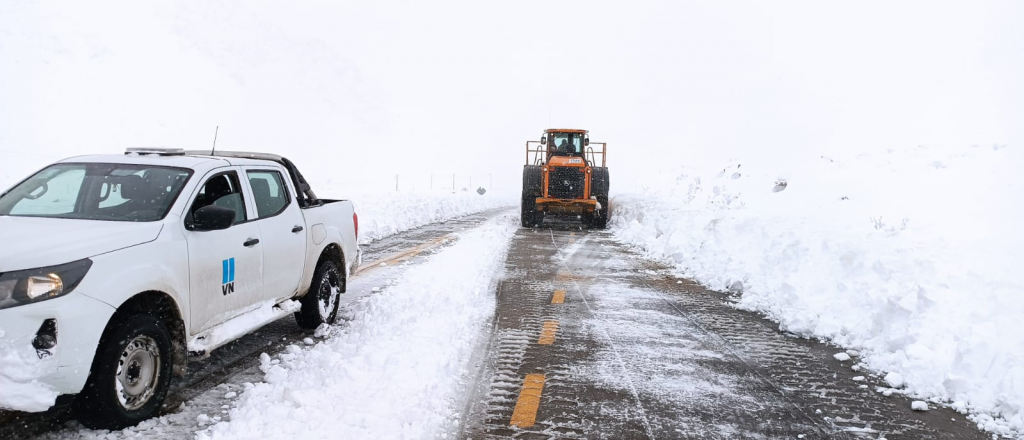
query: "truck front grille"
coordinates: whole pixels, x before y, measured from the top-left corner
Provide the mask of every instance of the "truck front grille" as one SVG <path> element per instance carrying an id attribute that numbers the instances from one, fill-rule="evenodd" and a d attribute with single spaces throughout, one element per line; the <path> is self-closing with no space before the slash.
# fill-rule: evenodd
<path id="1" fill-rule="evenodd" d="M 586 175 L 583 168 L 579 167 L 550 167 L 548 194 L 550 198 L 570 199 L 576 199 L 585 197 L 585 183 Z"/>

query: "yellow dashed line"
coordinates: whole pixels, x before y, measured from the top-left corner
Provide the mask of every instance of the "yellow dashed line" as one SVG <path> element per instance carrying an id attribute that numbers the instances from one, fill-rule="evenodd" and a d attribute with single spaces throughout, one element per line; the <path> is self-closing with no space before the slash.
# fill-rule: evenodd
<path id="1" fill-rule="evenodd" d="M 382 264 L 389 265 L 396 262 L 410 259 L 429 249 L 442 245 L 451 237 L 449 236 L 445 236 L 424 244 L 419 245 L 411 249 L 397 253 L 379 261 L 375 261 L 361 267 L 356 270 L 356 274 L 357 274 L 380 267 Z"/>
<path id="2" fill-rule="evenodd" d="M 521 428 L 532 427 L 535 423 L 545 379 L 544 374 L 528 374 L 525 379 L 510 422 L 510 426 L 516 426 Z"/>
<path id="3" fill-rule="evenodd" d="M 557 320 L 549 320 L 544 323 L 539 339 L 537 343 L 541 345 L 550 345 L 554 343 L 559 324 Z"/>
<path id="4" fill-rule="evenodd" d="M 566 292 L 565 290 L 556 290 L 552 298 L 551 304 L 560 304 L 564 303 Z"/>
<path id="5" fill-rule="evenodd" d="M 574 280 L 573 275 L 569 272 L 565 271 L 561 271 L 556 274 L 555 281 L 558 282 L 566 282 Z"/>

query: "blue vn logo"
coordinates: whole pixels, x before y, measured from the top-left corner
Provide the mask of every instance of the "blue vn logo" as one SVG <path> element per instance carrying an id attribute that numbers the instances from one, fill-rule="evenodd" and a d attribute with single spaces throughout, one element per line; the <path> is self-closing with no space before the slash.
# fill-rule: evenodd
<path id="1" fill-rule="evenodd" d="M 225 296 L 234 292 L 235 270 L 235 258 L 222 261 L 222 294 Z"/>

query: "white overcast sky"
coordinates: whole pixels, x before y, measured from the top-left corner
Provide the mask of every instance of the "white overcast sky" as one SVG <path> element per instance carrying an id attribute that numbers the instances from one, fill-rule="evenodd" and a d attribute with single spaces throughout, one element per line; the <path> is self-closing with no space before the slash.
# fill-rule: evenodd
<path id="1" fill-rule="evenodd" d="M 1024 2 L 941 1 L 787 2 L 404 1 L 362 1 L 44 2 L 7 0 L 0 4 L 0 167 L 22 166 L 13 157 L 44 161 L 77 154 L 121 151 L 128 146 L 176 146 L 207 149 L 219 124 L 218 148 L 289 154 L 313 176 L 369 185 L 392 183 L 394 175 L 494 175 L 498 185 L 518 190 L 523 144 L 550 126 L 590 129 L 594 141 L 609 141 L 613 179 L 622 189 L 640 181 L 647 172 L 686 163 L 705 164 L 728 159 L 798 162 L 814 157 L 934 144 L 1024 144 Z"/>

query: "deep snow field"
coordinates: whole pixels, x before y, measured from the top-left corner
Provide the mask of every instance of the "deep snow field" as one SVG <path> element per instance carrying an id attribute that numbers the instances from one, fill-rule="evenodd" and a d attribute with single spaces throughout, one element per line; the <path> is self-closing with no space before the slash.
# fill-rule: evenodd
<path id="1" fill-rule="evenodd" d="M 895 391 L 946 404 L 968 414 L 983 428 L 1001 434 L 1024 431 L 1024 234 L 1019 226 L 1024 214 L 1024 185 L 1019 177 L 1024 158 L 1019 148 L 993 145 L 965 147 L 921 147 L 845 157 L 816 157 L 785 164 L 782 160 L 736 161 L 712 169 L 683 168 L 653 176 L 642 194 L 614 195 L 612 228 L 620 240 L 638 246 L 649 256 L 670 263 L 682 274 L 715 289 L 735 292 L 738 307 L 761 312 L 779 323 L 781 330 L 805 337 L 819 337 L 862 353 L 862 366 L 882 375 Z"/>

